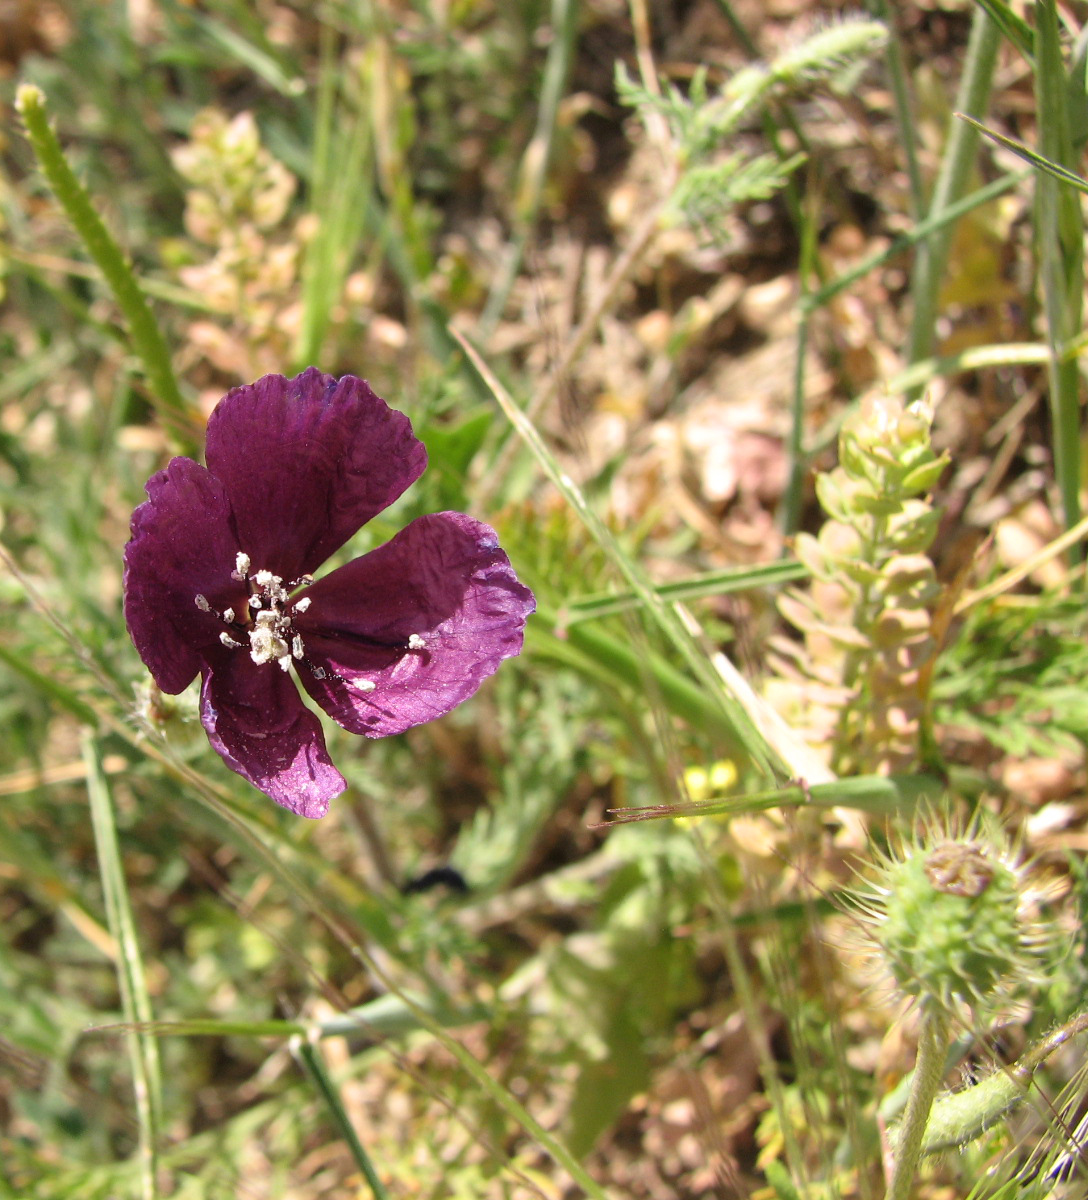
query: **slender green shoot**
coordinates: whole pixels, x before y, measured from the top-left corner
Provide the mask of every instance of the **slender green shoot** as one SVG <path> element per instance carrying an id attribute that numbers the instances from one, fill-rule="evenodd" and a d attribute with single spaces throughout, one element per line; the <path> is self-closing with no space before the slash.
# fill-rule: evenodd
<path id="1" fill-rule="evenodd" d="M 930 1001 L 922 1006 L 917 1057 L 909 1099 L 897 1140 L 893 1172 L 886 1194 L 886 1200 L 909 1200 L 922 1154 L 923 1139 L 932 1107 L 944 1073 L 950 1037 L 950 1018 L 946 1009 L 938 1003 Z"/>
<path id="2" fill-rule="evenodd" d="M 570 74 L 576 41 L 578 5 L 572 0 L 552 0 L 551 22 L 551 40 L 543 75 L 535 129 L 523 156 L 515 201 L 515 231 L 505 255 L 496 281 L 490 292 L 480 320 L 480 337 L 486 341 L 502 313 L 519 271 L 534 230 L 541 203 L 556 132 L 559 108 Z"/>
<path id="3" fill-rule="evenodd" d="M 807 567 L 795 560 L 781 560 L 776 562 L 749 567 L 718 570 L 657 586 L 655 590 L 668 602 L 682 602 L 711 596 L 732 594 L 762 587 L 772 587 L 806 578 L 809 573 Z M 637 608 L 640 603 L 638 594 L 630 590 L 577 597 L 565 603 L 559 615 L 559 623 L 564 629 L 583 621 L 596 619 Z"/>
<path id="4" fill-rule="evenodd" d="M 1084 224 L 1077 195 L 1045 170 L 1036 174 L 1035 221 L 1040 273 L 1051 356 L 1049 373 L 1054 463 L 1067 528 L 1076 524 L 1080 515 L 1080 364 L 1064 357 L 1065 346 L 1081 332 L 1084 279 Z M 1036 7 L 1036 66 L 1035 77 L 1041 158 L 1069 170 L 1075 160 L 1070 136 L 1069 85 L 1063 58 L 1057 6 L 1052 0 L 1038 0 Z M 1083 79 L 1079 91 L 1079 104 L 1085 103 Z"/>
<path id="5" fill-rule="evenodd" d="M 875 269 L 907 252 L 931 235 L 951 224 L 967 213 L 1008 193 L 1031 174 L 1026 170 L 1002 176 L 922 221 L 906 234 L 896 239 L 888 246 L 871 254 L 800 302 L 805 310 L 821 307 Z"/>
<path id="6" fill-rule="evenodd" d="M 153 1013 L 118 841 L 111 793 L 96 740 L 86 729 L 82 737 L 83 757 L 87 773 L 87 788 L 109 928 L 118 945 L 119 954 L 116 965 L 125 1022 L 135 1025 L 152 1021 Z M 138 1122 L 141 1189 L 144 1200 L 154 1200 L 159 1194 L 157 1175 L 159 1147 L 163 1132 L 160 1060 L 156 1038 L 147 1032 L 133 1031 L 127 1035 Z"/>
<path id="7" fill-rule="evenodd" d="M 1051 175 L 1054 179 L 1088 195 L 1088 181 L 1075 172 L 1041 154 L 1024 143 L 990 128 L 966 114 L 956 112 L 955 116 L 971 125 L 980 133 L 997 144 L 1011 151 L 1037 169 Z"/>
<path id="8" fill-rule="evenodd" d="M 929 356 L 934 347 L 940 287 L 944 277 L 953 230 L 947 225 L 919 245 L 910 287 L 914 305 L 907 358 L 910 363 Z M 982 8 L 975 10 L 956 107 L 959 111 L 982 114 L 987 107 L 1001 38 L 1000 30 Z M 929 210 L 929 217 L 936 217 L 964 196 L 978 146 L 978 132 L 970 126 L 955 121 L 950 131 Z"/>
<path id="9" fill-rule="evenodd" d="M 673 645 L 695 678 L 720 705 L 725 721 L 732 731 L 727 748 L 730 753 L 741 753 L 763 774 L 772 776 L 789 774 L 784 765 L 738 699 L 724 688 L 695 638 L 689 632 L 674 609 L 665 602 L 646 577 L 641 567 L 623 552 L 575 482 L 562 468 L 544 443 L 531 419 L 516 403 L 468 340 L 454 327 L 451 332 L 490 389 L 509 420 L 533 453 L 539 464 L 640 599 L 649 615 Z"/>
<path id="10" fill-rule="evenodd" d="M 291 1048 L 297 1060 L 321 1097 L 333 1121 L 347 1145 L 375 1200 L 388 1200 L 389 1194 L 382 1183 L 358 1135 L 344 1106 L 339 1092 L 328 1071 L 319 1047 L 303 1037 L 292 1038 Z"/>
<path id="11" fill-rule="evenodd" d="M 42 172 L 78 235 L 109 285 L 126 322 L 134 351 L 143 363 L 150 390 L 150 397 L 180 452 L 194 452 L 200 443 L 198 424 L 180 392 L 163 335 L 149 307 L 128 260 L 93 207 L 91 200 L 69 165 L 48 117 L 45 95 L 36 85 L 22 84 L 17 91 L 16 104 Z"/>

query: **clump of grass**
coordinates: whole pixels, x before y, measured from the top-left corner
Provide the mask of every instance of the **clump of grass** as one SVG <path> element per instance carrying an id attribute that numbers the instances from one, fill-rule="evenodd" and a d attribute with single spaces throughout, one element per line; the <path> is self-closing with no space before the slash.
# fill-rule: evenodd
<path id="1" fill-rule="evenodd" d="M 977 10 L 962 91 L 975 115 L 1023 116 L 992 91 L 994 64 L 1015 52 L 1035 75 L 1047 179 L 1035 211 L 1046 335 L 1014 346 L 960 346 L 940 286 L 960 215 L 1021 185 L 1014 172 L 969 192 L 977 144 L 965 133 L 937 148 L 913 126 L 912 77 L 934 36 L 907 16 L 763 26 L 767 61 L 707 25 L 694 43 L 638 0 L 624 13 L 553 4 L 442 6 L 106 6 L 78 0 L 64 8 L 16 6 L 19 21 L 55 23 L 18 44 L 54 48 L 22 60 L 18 103 L 28 134 L 3 146 L 0 356 L 1 581 L 0 1058 L 1 1156 L 9 1189 L 44 1199 L 293 1192 L 307 1199 L 351 1189 L 480 1197 L 740 1194 L 902 1196 L 927 1173 L 950 1195 L 984 1194 L 991 1161 L 1031 1199 L 1077 1168 L 1078 1082 L 1061 1092 L 1061 1051 L 1083 1033 L 1084 939 L 1038 946 L 1030 881 L 998 825 L 1077 830 L 1076 794 L 1042 813 L 1000 788 L 998 764 L 1036 755 L 1083 756 L 1083 611 L 1072 595 L 976 597 L 960 637 L 941 511 L 961 512 L 976 407 L 943 398 L 1034 386 L 1033 369 L 1050 364 L 1057 490 L 1075 514 L 1080 222 L 1063 191 L 1074 157 L 1084 72 L 1067 67 L 1054 4 L 1036 4 L 1034 32 L 999 4 Z M 169 451 L 199 445 L 198 393 L 310 362 L 365 374 L 410 413 L 435 467 L 410 505 L 472 509 L 496 526 L 543 603 L 524 658 L 460 712 L 400 739 L 336 751 L 353 788 L 323 825 L 307 828 L 261 802 L 193 736 L 193 700 L 151 694 L 121 622 L 119 564 L 130 512 Z M 731 510 L 710 505 L 687 475 L 629 527 L 608 508 L 634 437 L 593 477 L 578 452 L 599 387 L 586 350 L 616 344 L 617 328 L 645 340 L 653 406 L 635 417 L 650 443 L 660 415 L 715 387 L 714 365 L 762 337 L 797 361 L 784 436 L 794 464 L 783 525 L 809 524 L 789 561 L 740 567 L 729 560 Z M 913 329 L 902 391 L 928 382 L 934 402 L 854 401 L 831 354 L 818 412 L 808 408 L 809 317 L 877 269 L 887 285 L 880 329 Z M 893 1059 L 897 1014 L 863 991 L 837 952 L 844 903 L 918 1019 L 919 1060 Z M 772 642 L 778 677 L 761 694 L 735 665 L 779 630 L 767 593 L 789 583 L 778 609 L 801 638 Z M 921 803 L 945 791 L 1000 818 L 902 833 Z M 796 298 L 796 327 L 777 342 L 751 316 L 769 274 Z M 822 242 L 840 224 L 861 231 L 867 250 L 842 278 L 822 279 Z M 894 68 L 899 146 L 866 91 L 884 53 Z M 805 463 L 841 424 L 837 464 L 816 477 L 823 516 L 805 502 Z M 625 239 L 607 222 L 615 179 L 637 183 L 637 217 Z M 1047 915 L 1072 931 L 1084 886 L 1075 863 Z M 996 1005 L 1030 1045 L 1000 1067 L 990 1024 Z M 1022 479 L 1050 479 L 1038 430 L 1022 425 Z M 956 1045 L 973 1046 L 978 1076 L 941 1095 Z M 743 300 L 706 311 L 702 294 L 733 278 Z M 635 405 L 621 386 L 599 401 L 613 415 Z M 870 889 L 850 910 L 853 860 Z M 682 311 L 693 329 L 649 336 Z M 923 244 L 910 284 L 902 258 Z M 638 823 L 602 828 L 616 809 Z"/>

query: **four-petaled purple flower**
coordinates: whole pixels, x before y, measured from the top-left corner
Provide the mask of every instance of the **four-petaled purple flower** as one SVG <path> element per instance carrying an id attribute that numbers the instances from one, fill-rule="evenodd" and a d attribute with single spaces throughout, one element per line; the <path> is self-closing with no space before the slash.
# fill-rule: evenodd
<path id="1" fill-rule="evenodd" d="M 384 545 L 314 581 L 311 574 L 363 525 L 397 499 L 424 471 L 427 455 L 404 415 L 389 408 L 364 381 L 349 375 L 335 380 L 312 367 L 292 380 L 274 374 L 233 390 L 218 404 L 207 425 L 206 467 L 177 456 L 145 485 L 149 499 L 133 513 L 124 571 L 125 615 L 134 644 L 158 685 L 165 693 L 178 694 L 201 673 L 201 720 L 213 746 L 229 766 L 280 804 L 305 817 L 319 818 L 347 784 L 328 756 L 319 719 L 304 703 L 289 673 L 291 666 L 311 698 L 343 728 L 372 738 L 395 734 L 449 712 L 522 646 L 524 625 L 535 604 L 532 593 L 518 581 L 491 528 L 464 514 L 448 512 L 419 517 Z"/>

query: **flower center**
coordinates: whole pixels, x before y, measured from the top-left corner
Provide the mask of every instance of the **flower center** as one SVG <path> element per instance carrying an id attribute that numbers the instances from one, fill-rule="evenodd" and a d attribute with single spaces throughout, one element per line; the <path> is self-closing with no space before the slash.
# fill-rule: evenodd
<path id="1" fill-rule="evenodd" d="M 294 630 L 287 609 L 291 588 L 311 584 L 313 577 L 305 576 L 285 586 L 282 578 L 266 570 L 252 572 L 250 555 L 238 552 L 232 578 L 247 585 L 248 597 L 240 613 L 229 607 L 216 615 L 228 626 L 228 630 L 220 633 L 220 641 L 229 648 L 241 649 L 248 642 L 251 660 L 258 665 L 275 662 L 286 672 L 290 667 L 292 660 L 303 660 L 305 651 L 301 637 Z M 199 593 L 195 598 L 196 607 L 205 612 L 213 612 L 206 597 Z M 304 611 L 310 602 L 305 596 L 294 606 L 299 611 Z"/>

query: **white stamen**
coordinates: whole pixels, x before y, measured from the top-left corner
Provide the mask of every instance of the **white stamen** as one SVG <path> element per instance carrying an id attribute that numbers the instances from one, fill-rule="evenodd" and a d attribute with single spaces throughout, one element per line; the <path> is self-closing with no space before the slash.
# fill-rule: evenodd
<path id="1" fill-rule="evenodd" d="M 228 607 L 222 614 L 222 618 L 226 623 L 230 624 L 234 623 L 235 617 L 235 613 L 233 609 Z"/>
<path id="2" fill-rule="evenodd" d="M 326 671 L 320 667 L 314 667 L 313 672 L 314 678 L 319 681 L 326 679 Z"/>
<path id="3" fill-rule="evenodd" d="M 301 637 L 295 634 L 292 640 L 292 656 L 296 659 L 301 660 L 304 656 L 304 649 Z"/>
<path id="4" fill-rule="evenodd" d="M 376 684 L 372 681 L 360 678 L 356 678 L 349 681 L 358 691 L 365 693 L 373 692 L 376 688 Z"/>
<path id="5" fill-rule="evenodd" d="M 278 664 L 284 672 L 289 671 L 291 664 L 291 657 L 289 653 L 280 657 L 276 660 Z"/>
<path id="6" fill-rule="evenodd" d="M 418 651 L 424 649 L 426 644 L 424 639 L 421 635 L 415 634 L 411 634 L 408 639 L 408 646 L 409 650 Z"/>
<path id="7" fill-rule="evenodd" d="M 262 608 L 262 602 L 260 596 L 252 596 L 249 601 L 249 605 L 251 609 L 258 610 Z"/>
<path id="8" fill-rule="evenodd" d="M 243 580 L 247 578 L 251 567 L 251 560 L 249 555 L 244 552 L 239 551 L 236 556 L 236 568 L 231 577 L 237 580 Z"/>
<path id="9" fill-rule="evenodd" d="M 220 632 L 219 638 L 222 644 L 228 648 L 237 649 L 242 648 L 242 643 L 238 642 L 227 633 L 225 632 Z"/>
<path id="10" fill-rule="evenodd" d="M 196 594 L 195 599 L 196 607 L 201 611 L 207 613 L 211 611 L 209 602 L 203 594 Z"/>
<path id="11" fill-rule="evenodd" d="M 261 570 L 252 576 L 253 581 L 259 588 L 268 588 L 276 578 L 269 570 Z"/>
<path id="12" fill-rule="evenodd" d="M 297 613 L 305 613 L 312 603 L 312 597 L 303 597 L 297 601 L 294 607 Z"/>

